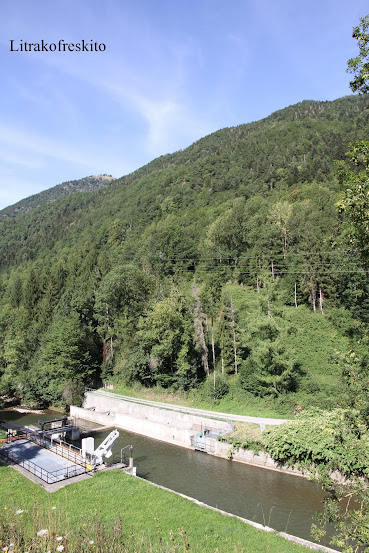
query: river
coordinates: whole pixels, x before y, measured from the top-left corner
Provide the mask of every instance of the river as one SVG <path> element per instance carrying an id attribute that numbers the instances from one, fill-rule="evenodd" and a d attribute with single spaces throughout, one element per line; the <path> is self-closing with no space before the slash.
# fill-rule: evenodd
<path id="1" fill-rule="evenodd" d="M 300 537 L 310 540 L 310 529 L 314 514 L 321 509 L 324 495 L 319 485 L 306 479 L 215 457 L 204 453 L 172 445 L 119 429 L 120 435 L 113 447 L 113 453 L 119 453 L 121 449 L 129 444 L 133 445 L 134 464 L 137 468 L 137 475 L 143 478 L 194 498 L 210 505 L 245 518 Z M 37 424 L 37 420 L 47 420 L 60 417 L 60 413 L 48 411 L 43 414 L 24 414 L 9 410 L 0 411 L 0 419 L 20 424 Z M 94 432 L 95 448 L 108 435 L 110 431 Z M 81 421 L 84 427 L 87 421 Z"/>

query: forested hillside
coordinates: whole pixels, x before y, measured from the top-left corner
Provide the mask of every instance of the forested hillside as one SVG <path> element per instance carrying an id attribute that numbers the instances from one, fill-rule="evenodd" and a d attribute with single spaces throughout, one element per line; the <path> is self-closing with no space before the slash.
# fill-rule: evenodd
<path id="1" fill-rule="evenodd" d="M 59 198 L 76 192 L 91 191 L 98 189 L 109 184 L 109 183 L 115 179 L 110 175 L 98 175 L 94 176 L 90 176 L 82 179 L 64 182 L 58 185 L 22 200 L 13 205 L 6 208 L 0 211 L 0 219 L 11 217 L 26 213 L 43 204 L 54 201 Z"/>
<path id="2" fill-rule="evenodd" d="M 7 208 L 0 215 L 0 291 L 1 297 L 0 394 L 31 403 L 43 404 L 76 402 L 82 385 L 109 381 L 188 390 L 197 389 L 215 399 L 228 394 L 243 402 L 259 399 L 292 411 L 296 406 L 335 405 L 344 399 L 339 354 L 366 351 L 368 316 L 368 277 L 351 243 L 337 205 L 345 190 L 342 165 L 351 141 L 368 137 L 369 124 L 368 98 L 352 96 L 329 102 L 305 101 L 277 112 L 262 121 L 221 130 L 198 141 L 185 150 L 160 157 L 144 167 L 95 191 L 71 194 L 24 209 Z"/>

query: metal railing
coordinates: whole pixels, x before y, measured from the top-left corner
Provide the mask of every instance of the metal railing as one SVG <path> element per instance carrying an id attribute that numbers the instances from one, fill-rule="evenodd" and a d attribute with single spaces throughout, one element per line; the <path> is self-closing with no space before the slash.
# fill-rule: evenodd
<path id="1" fill-rule="evenodd" d="M 6 435 L 6 437 L 4 438 L 0 438 L 0 446 L 6 443 L 9 443 L 17 441 L 23 439 L 27 438 L 27 434 L 17 434 L 16 436 L 12 435 Z"/>
<path id="2" fill-rule="evenodd" d="M 201 439 L 198 435 L 194 435 L 192 436 L 191 437 L 191 445 L 194 449 L 207 452 L 212 453 L 215 451 L 215 447 L 213 443 L 208 440 L 211 440 L 211 438 L 201 437 Z"/>
<path id="3" fill-rule="evenodd" d="M 28 439 L 40 446 L 47 449 L 68 460 L 74 463 L 85 467 L 89 464 L 94 464 L 94 455 L 87 453 L 83 456 L 81 449 L 73 445 L 68 443 L 61 440 L 58 442 L 50 440 L 39 434 L 29 434 Z"/>
<path id="4" fill-rule="evenodd" d="M 129 455 L 128 455 L 124 453 L 121 455 L 121 453 L 113 453 L 111 457 L 107 459 L 105 457 L 104 462 L 105 465 L 110 466 L 121 463 L 124 465 L 128 466 L 129 464 Z"/>
<path id="5" fill-rule="evenodd" d="M 86 473 L 88 470 L 86 466 L 75 465 L 70 467 L 66 467 L 55 471 L 49 471 L 11 451 L 5 448 L 0 448 L 0 457 L 4 459 L 5 461 L 15 463 L 22 467 L 29 472 L 33 474 L 45 482 L 51 484 L 66 479 Z"/>

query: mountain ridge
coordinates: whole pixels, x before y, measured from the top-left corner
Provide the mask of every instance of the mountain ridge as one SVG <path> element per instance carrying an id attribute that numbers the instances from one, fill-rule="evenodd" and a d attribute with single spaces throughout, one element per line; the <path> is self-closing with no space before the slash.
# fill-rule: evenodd
<path id="1" fill-rule="evenodd" d="M 12 217 L 13 218 L 23 213 L 27 213 L 33 209 L 43 204 L 57 200 L 59 198 L 78 192 L 93 191 L 110 184 L 115 178 L 110 175 L 104 174 L 92 175 L 81 179 L 64 182 L 27 197 L 1 210 L 0 211 L 0 218 Z"/>

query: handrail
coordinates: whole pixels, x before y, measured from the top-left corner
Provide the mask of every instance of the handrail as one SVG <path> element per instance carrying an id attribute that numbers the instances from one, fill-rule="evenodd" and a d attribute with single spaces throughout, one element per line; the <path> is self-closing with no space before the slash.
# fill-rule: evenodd
<path id="1" fill-rule="evenodd" d="M 79 465 L 86 466 L 87 461 L 92 460 L 89 455 L 88 459 L 83 457 L 81 450 L 75 446 L 66 442 L 62 442 L 68 445 L 68 448 L 62 445 L 54 442 L 49 442 L 42 436 L 35 434 L 29 436 L 30 440 L 34 442 L 40 446 L 53 451 L 59 455 Z M 73 452 L 70 450 L 69 445 L 77 451 Z"/>
<path id="2" fill-rule="evenodd" d="M 89 472 L 88 467 L 78 466 L 65 467 L 54 471 L 49 471 L 22 457 L 15 453 L 1 447 L 0 452 L 0 457 L 12 461 L 21 466 L 48 484 L 53 483 Z"/>

